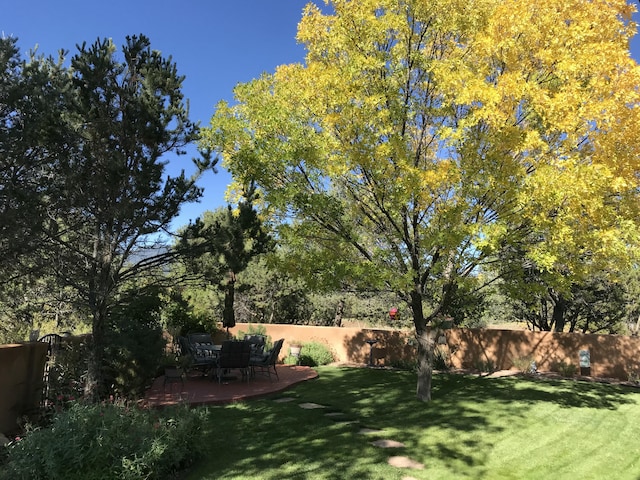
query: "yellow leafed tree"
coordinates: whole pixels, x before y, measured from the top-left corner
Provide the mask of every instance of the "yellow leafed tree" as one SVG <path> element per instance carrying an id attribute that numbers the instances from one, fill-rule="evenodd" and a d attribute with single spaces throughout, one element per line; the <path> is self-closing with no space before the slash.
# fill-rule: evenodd
<path id="1" fill-rule="evenodd" d="M 541 268 L 575 279 L 609 262 L 628 262 L 637 247 L 639 128 L 639 71 L 627 48 L 636 26 L 631 22 L 632 6 L 620 0 L 403 0 L 334 0 L 322 8 L 309 3 L 299 25 L 298 38 L 307 48 L 305 64 L 279 66 L 274 73 L 235 87 L 236 105 L 220 103 L 202 140 L 204 146 L 217 150 L 239 186 L 253 179 L 264 192 L 265 212 L 281 220 L 280 238 L 289 239 L 291 261 L 326 280 L 344 279 L 391 288 L 402 295 L 412 311 L 418 345 L 418 399 L 430 400 L 435 329 L 457 283 L 479 271 L 505 247 L 524 244 L 525 254 Z"/>

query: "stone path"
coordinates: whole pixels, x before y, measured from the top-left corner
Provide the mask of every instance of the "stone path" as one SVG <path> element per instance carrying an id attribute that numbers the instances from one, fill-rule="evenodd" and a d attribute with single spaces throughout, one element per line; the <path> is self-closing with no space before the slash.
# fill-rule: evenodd
<path id="1" fill-rule="evenodd" d="M 405 456 L 392 456 L 388 458 L 387 464 L 402 469 L 425 469 L 425 465 Z M 376 447 L 384 448 L 400 449 L 406 447 L 402 442 L 390 439 L 378 439 L 370 443 Z M 343 412 L 334 411 L 325 413 L 325 416 L 341 422 L 357 423 L 356 421 L 348 420 Z M 362 427 L 357 433 L 364 435 L 381 435 L 384 431 L 366 427 Z M 329 407 L 320 404 L 309 402 L 304 403 L 300 403 L 299 407 L 305 409 L 324 409 Z M 280 402 L 293 401 L 293 398 L 287 397 L 275 400 Z M 404 476 L 401 480 L 416 480 L 414 477 Z"/>

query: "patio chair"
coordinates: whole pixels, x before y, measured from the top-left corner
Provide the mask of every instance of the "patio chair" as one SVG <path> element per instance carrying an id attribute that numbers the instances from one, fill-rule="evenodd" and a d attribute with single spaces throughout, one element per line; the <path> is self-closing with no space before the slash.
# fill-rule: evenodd
<path id="1" fill-rule="evenodd" d="M 216 356 L 212 354 L 211 350 L 199 349 L 200 343 L 192 343 L 187 337 L 179 336 L 178 341 L 182 356 L 186 356 L 188 361 L 186 368 L 189 369 L 197 369 L 202 371 L 203 375 L 206 375 L 208 371 L 215 367 L 217 360 Z"/>
<path id="2" fill-rule="evenodd" d="M 248 383 L 249 379 L 251 347 L 250 342 L 240 341 L 233 341 L 229 340 L 223 342 L 218 358 L 217 367 L 217 372 L 218 382 L 221 384 L 224 372 L 234 369 L 240 370 L 243 380 L 245 377 Z"/>
<path id="3" fill-rule="evenodd" d="M 251 361 L 251 372 L 254 377 L 257 369 L 259 373 L 264 374 L 268 376 L 271 382 L 271 369 L 279 381 L 276 365 L 284 340 L 285 339 L 279 339 L 274 344 L 273 348 L 260 357 L 253 357 Z"/>
<path id="4" fill-rule="evenodd" d="M 266 337 L 262 335 L 252 334 L 247 334 L 244 338 L 244 342 L 249 342 L 251 346 L 251 357 L 263 355 L 266 342 Z"/>

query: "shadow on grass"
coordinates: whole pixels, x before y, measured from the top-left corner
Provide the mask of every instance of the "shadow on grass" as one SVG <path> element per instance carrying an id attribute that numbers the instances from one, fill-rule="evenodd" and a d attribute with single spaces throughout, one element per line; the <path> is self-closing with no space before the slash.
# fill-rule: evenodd
<path id="1" fill-rule="evenodd" d="M 569 379 L 561 380 L 540 379 L 536 377 L 508 377 L 496 379 L 485 378 L 475 378 L 475 382 L 468 382 L 465 390 L 479 398 L 486 397 L 496 401 L 534 403 L 544 402 L 551 403 L 568 408 L 582 408 L 615 409 L 622 405 L 632 402 L 632 396 L 639 392 L 629 387 L 601 383 L 578 381 Z"/>
<path id="2" fill-rule="evenodd" d="M 185 479 L 242 478 L 341 479 L 345 478 L 400 479 L 402 472 L 387 465 L 388 456 L 399 454 L 394 449 L 380 449 L 371 445 L 372 440 L 384 438 L 403 442 L 414 459 L 426 464 L 435 459 L 448 465 L 450 472 L 463 474 L 471 466 L 480 476 L 493 446 L 490 439 L 498 438 L 507 425 L 527 416 L 528 405 L 545 404 L 567 408 L 617 409 L 621 405 L 638 401 L 630 397 L 635 391 L 616 386 L 572 381 L 541 381 L 511 377 L 494 379 L 463 375 L 441 374 L 434 377 L 431 403 L 422 403 L 415 399 L 416 374 L 404 371 L 344 368 L 320 368 L 320 378 L 299 385 L 283 395 L 296 397 L 294 401 L 281 403 L 268 399 L 227 406 L 210 408 L 210 421 L 205 427 L 208 454 Z M 340 422 L 326 416 L 326 412 L 340 412 L 352 423 Z M 299 407 L 304 401 L 324 405 L 324 409 L 306 410 Z M 379 434 L 363 436 L 357 432 L 363 427 L 381 430 Z"/>

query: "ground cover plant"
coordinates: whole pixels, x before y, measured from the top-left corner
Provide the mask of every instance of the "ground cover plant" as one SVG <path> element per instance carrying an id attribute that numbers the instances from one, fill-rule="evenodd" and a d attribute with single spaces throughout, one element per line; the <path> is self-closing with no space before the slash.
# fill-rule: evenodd
<path id="1" fill-rule="evenodd" d="M 181 406 L 158 410 L 145 409 L 119 402 L 87 405 L 72 401 L 65 409 L 54 415 L 51 424 L 45 427 L 29 427 L 23 436 L 14 439 L 7 449 L 0 448 L 0 479 L 25 480 L 119 479 L 123 480 L 164 479 L 189 465 L 194 458 L 201 456 L 203 444 L 200 440 L 200 430 L 201 418 L 206 412 Z"/>
<path id="2" fill-rule="evenodd" d="M 640 423 L 640 390 L 629 387 L 571 380 L 544 380 L 534 377 L 493 378 L 443 373 L 435 376 L 433 401 L 427 404 L 414 400 L 415 373 L 397 370 L 328 367 L 317 367 L 321 376 L 274 397 L 225 406 L 207 407 L 208 419 L 203 426 L 207 451 L 181 479 L 187 480 L 204 479 L 399 479 L 408 476 L 418 479 L 480 478 L 485 479 L 600 479 L 614 475 L 618 479 L 637 479 L 640 474 Z M 410 470 L 390 466 L 387 460 L 393 456 L 405 456 L 424 465 L 424 469 Z M 400 442 L 405 446 L 397 448 L 378 448 L 371 442 L 384 439 Z M 316 403 L 325 407 L 305 410 L 299 406 L 305 403 Z M 363 427 L 378 431 L 362 434 Z M 280 402 L 281 397 L 290 397 L 290 401 Z"/>

